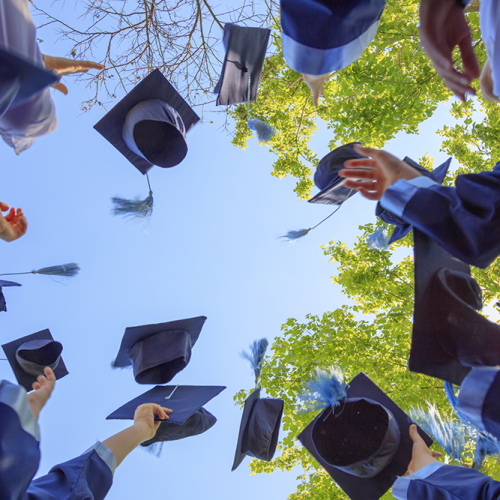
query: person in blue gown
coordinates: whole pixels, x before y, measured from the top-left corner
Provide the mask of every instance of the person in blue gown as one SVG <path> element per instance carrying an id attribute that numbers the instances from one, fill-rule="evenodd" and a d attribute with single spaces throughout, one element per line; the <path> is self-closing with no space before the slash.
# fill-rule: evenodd
<path id="1" fill-rule="evenodd" d="M 413 441 L 412 459 L 408 467 L 408 475 L 397 479 L 392 489 L 392 496 L 398 500 L 490 500 L 500 498 L 500 482 L 496 481 L 477 470 L 463 467 L 447 465 L 437 460 L 434 453 L 429 449 L 419 434 L 416 425 L 411 425 L 410 430 L 410 435 Z"/>
<path id="2" fill-rule="evenodd" d="M 144 404 L 137 408 L 132 426 L 102 442 L 98 442 L 78 457 L 53 467 L 48 474 L 33 480 L 40 461 L 38 415 L 50 396 L 55 385 L 55 376 L 51 369 L 46 367 L 45 376 L 39 376 L 38 381 L 33 384 L 33 391 L 27 394 L 24 388 L 5 381 L 0 382 L 0 499 L 5 500 L 99 500 L 104 499 L 112 484 L 114 470 L 132 450 L 145 440 L 153 438 L 161 422 L 155 422 L 155 414 L 164 421 L 172 411 L 154 404 Z"/>
<path id="3" fill-rule="evenodd" d="M 476 174 L 459 175 L 456 179 L 454 187 L 443 186 L 429 178 L 425 177 L 405 162 L 384 151 L 355 146 L 355 150 L 368 158 L 357 160 L 352 160 L 345 163 L 346 169 L 340 171 L 339 175 L 347 179 L 345 186 L 359 191 L 362 195 L 371 200 L 379 200 L 382 207 L 417 228 L 438 243 L 455 257 L 468 264 L 482 268 L 488 267 L 500 254 L 500 163 L 496 164 L 492 171 L 486 171 Z M 371 170 L 349 170 L 356 167 L 366 167 Z"/>

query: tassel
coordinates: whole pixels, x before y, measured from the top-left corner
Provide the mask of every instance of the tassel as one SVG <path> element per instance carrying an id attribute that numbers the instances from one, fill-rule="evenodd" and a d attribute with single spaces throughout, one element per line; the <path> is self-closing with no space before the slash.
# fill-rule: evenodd
<path id="1" fill-rule="evenodd" d="M 251 367 L 254 372 L 255 376 L 255 384 L 257 385 L 261 372 L 262 365 L 268 345 L 268 342 L 266 338 L 262 338 L 262 339 L 254 341 L 250 346 L 250 353 L 243 351 L 241 354 L 242 357 L 250 361 Z"/>
<path id="2" fill-rule="evenodd" d="M 248 124 L 249 128 L 257 133 L 258 140 L 261 141 L 267 142 L 272 139 L 275 133 L 275 129 L 263 121 L 257 118 L 253 118 L 248 120 Z"/>
<path id="3" fill-rule="evenodd" d="M 119 369 L 120 370 L 129 370 L 133 368 L 133 366 L 132 364 L 125 366 L 116 366 L 115 364 L 115 360 L 111 361 L 110 365 L 113 370 Z"/>
<path id="4" fill-rule="evenodd" d="M 388 233 L 388 226 L 383 226 L 385 227 L 380 228 L 370 235 L 367 241 L 367 245 L 370 250 L 389 250 L 389 246 L 390 236 Z"/>
<path id="5" fill-rule="evenodd" d="M 160 458 L 162 451 L 164 443 L 165 442 L 157 442 L 149 445 L 147 445 L 141 444 L 141 449 L 157 458 Z"/>
<path id="6" fill-rule="evenodd" d="M 151 216 L 153 209 L 153 200 L 152 191 L 150 191 L 148 197 L 143 200 L 137 198 L 133 200 L 117 197 L 110 198 L 113 204 L 112 213 L 115 216 L 120 216 L 132 219 L 142 220 Z"/>
<path id="7" fill-rule="evenodd" d="M 306 385 L 308 391 L 299 396 L 306 404 L 306 412 L 319 409 L 323 409 L 329 406 L 333 408 L 340 406 L 340 402 L 345 400 L 347 396 L 342 372 L 337 368 L 332 367 L 327 370 L 316 368 L 316 378 L 308 381 Z"/>
<path id="8" fill-rule="evenodd" d="M 279 236 L 278 239 L 281 239 L 290 243 L 294 241 L 307 235 L 312 229 L 313 228 L 308 228 L 310 229 L 292 230 L 288 231 L 285 235 Z"/>
<path id="9" fill-rule="evenodd" d="M 77 275 L 81 268 L 75 263 L 68 263 L 68 264 L 52 266 L 28 272 L 18 273 L 10 273 L 0 274 L 0 276 L 16 275 L 29 274 L 37 274 L 48 275 L 71 278 Z"/>

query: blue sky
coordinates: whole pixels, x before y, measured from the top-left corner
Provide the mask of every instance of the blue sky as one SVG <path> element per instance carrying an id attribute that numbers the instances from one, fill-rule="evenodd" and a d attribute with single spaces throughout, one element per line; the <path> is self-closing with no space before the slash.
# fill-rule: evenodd
<path id="1" fill-rule="evenodd" d="M 226 385 L 227 389 L 205 407 L 219 419 L 215 427 L 201 436 L 167 444 L 160 459 L 136 449 L 118 469 L 108 499 L 145 498 L 162 492 L 170 498 L 240 499 L 285 498 L 295 490 L 297 471 L 250 477 L 246 460 L 236 472 L 230 472 L 242 410 L 233 404 L 233 395 L 241 389 L 251 389 L 254 380 L 249 366 L 238 354 L 257 338 L 280 336 L 280 326 L 291 316 L 302 320 L 307 313 L 322 314 L 349 302 L 330 281 L 335 269 L 319 248 L 333 238 L 353 244 L 360 224 L 375 221 L 375 204 L 356 195 L 332 218 L 294 245 L 284 245 L 275 238 L 288 230 L 311 227 L 331 212 L 329 207 L 301 202 L 292 191 L 296 181 L 270 177 L 274 157 L 253 138 L 245 152 L 234 147 L 222 126 L 223 116 L 215 114 L 188 134 L 189 152 L 183 164 L 171 169 L 154 168 L 150 176 L 156 205 L 146 232 L 143 224 L 132 224 L 110 215 L 110 196 L 147 196 L 147 180 L 92 128 L 105 112 L 100 107 L 82 115 L 80 105 L 90 91 L 70 78 L 64 78 L 70 95 L 54 94 L 60 128 L 52 135 L 39 139 L 32 148 L 18 157 L 6 146 L 0 145 L 2 176 L 0 200 L 23 209 L 29 221 L 28 234 L 17 242 L 1 245 L 1 272 L 26 271 L 55 264 L 78 262 L 82 272 L 71 281 L 57 281 L 44 276 L 30 275 L 16 278 L 23 288 L 4 289 L 9 312 L 0 314 L 0 341 L 4 343 L 47 327 L 64 346 L 63 357 L 71 375 L 61 380 L 41 417 L 42 455 L 39 474 L 45 474 L 53 465 L 73 457 L 125 427 L 123 421 L 105 421 L 106 415 L 151 387 L 136 384 L 130 371 L 110 370 L 126 327 L 204 315 L 208 317 L 187 368 L 174 378 L 175 384 Z M 422 126 L 420 135 L 400 135 L 385 148 L 402 158 L 407 155 L 416 160 L 428 151 L 435 159 L 435 167 L 447 158 L 439 149 L 440 139 L 434 131 L 445 123 L 453 124 L 445 104 Z M 327 153 L 332 134 L 322 125 L 310 143 L 320 158 Z M 65 55 L 67 48 L 45 28 L 42 49 L 51 55 Z M 16 381 L 6 361 L 0 362 L 0 378 Z"/>

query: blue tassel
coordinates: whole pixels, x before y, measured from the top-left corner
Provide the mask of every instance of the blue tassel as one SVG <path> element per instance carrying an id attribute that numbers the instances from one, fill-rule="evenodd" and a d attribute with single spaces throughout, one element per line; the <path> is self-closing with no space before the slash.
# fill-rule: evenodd
<path id="1" fill-rule="evenodd" d="M 157 442 L 150 445 L 144 446 L 141 443 L 141 448 L 146 452 L 156 457 L 156 458 L 160 458 L 162 451 L 164 443 L 165 442 Z"/>
<path id="2" fill-rule="evenodd" d="M 249 128 L 257 133 L 258 139 L 260 141 L 268 142 L 274 136 L 275 130 L 274 128 L 263 121 L 257 118 L 253 118 L 248 120 L 248 124 Z"/>
<path id="3" fill-rule="evenodd" d="M 292 230 L 288 231 L 285 235 L 280 236 L 277 238 L 285 241 L 292 242 L 307 235 L 312 229 L 311 227 L 310 229 Z"/>
<path id="4" fill-rule="evenodd" d="M 383 226 L 385 227 L 380 228 L 370 235 L 367 241 L 367 245 L 369 249 L 374 250 L 389 250 L 389 245 L 390 237 L 388 229 L 388 226 Z"/>
<path id="5" fill-rule="evenodd" d="M 153 209 L 153 200 L 152 191 L 150 191 L 149 195 L 146 199 L 142 200 L 138 198 L 131 200 L 118 197 L 113 197 L 111 200 L 113 205 L 112 214 L 116 216 L 120 216 L 127 218 L 140 220 L 151 217 Z"/>
<path id="6" fill-rule="evenodd" d="M 80 267 L 75 263 L 68 263 L 68 264 L 52 266 L 32 271 L 33 274 L 38 274 L 58 276 L 71 278 L 77 275 L 80 271 Z"/>
<path id="7" fill-rule="evenodd" d="M 266 338 L 262 338 L 262 339 L 254 341 L 250 346 L 250 353 L 243 351 L 241 354 L 242 357 L 250 361 L 251 367 L 254 372 L 255 376 L 255 383 L 257 384 L 259 376 L 260 377 L 262 365 L 268 345 L 268 342 Z"/>
<path id="8" fill-rule="evenodd" d="M 307 391 L 299 397 L 306 402 L 306 411 L 310 411 L 319 409 L 323 409 L 329 406 L 334 408 L 340 405 L 340 403 L 346 399 L 346 390 L 342 372 L 337 368 L 331 368 L 327 370 L 316 368 L 316 377 L 308 381 L 306 385 Z"/>

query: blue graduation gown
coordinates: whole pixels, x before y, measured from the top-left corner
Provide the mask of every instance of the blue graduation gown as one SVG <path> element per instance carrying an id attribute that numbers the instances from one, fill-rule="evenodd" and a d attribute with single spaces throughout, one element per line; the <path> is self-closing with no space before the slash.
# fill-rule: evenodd
<path id="1" fill-rule="evenodd" d="M 280 0 L 283 49 L 284 57 L 289 67 L 298 72 L 313 75 L 319 75 L 339 70 L 356 61 L 375 37 L 379 24 L 379 20 L 385 6 L 385 0 Z"/>
<path id="2" fill-rule="evenodd" d="M 0 500 L 100 500 L 104 499 L 112 484 L 114 470 L 116 466 L 116 459 L 111 451 L 100 442 L 82 455 L 65 463 L 56 466 L 46 475 L 32 481 L 38 468 L 40 456 L 39 445 L 39 427 L 31 410 L 24 388 L 17 386 L 4 380 L 0 384 Z"/>
<path id="3" fill-rule="evenodd" d="M 399 180 L 386 190 L 380 202 L 383 207 L 414 226 L 434 240 L 454 256 L 466 263 L 482 268 L 488 267 L 500 253 L 500 162 L 492 170 L 475 174 L 459 175 L 456 180 L 455 187 L 442 186 L 427 177 L 419 177 L 409 181 Z"/>
<path id="4" fill-rule="evenodd" d="M 487 500 L 500 498 L 500 483 L 485 475 L 477 470 L 455 466 L 446 465 L 441 462 L 435 462 L 407 477 L 398 478 L 393 487 L 392 492 L 393 497 L 400 500 Z"/>

